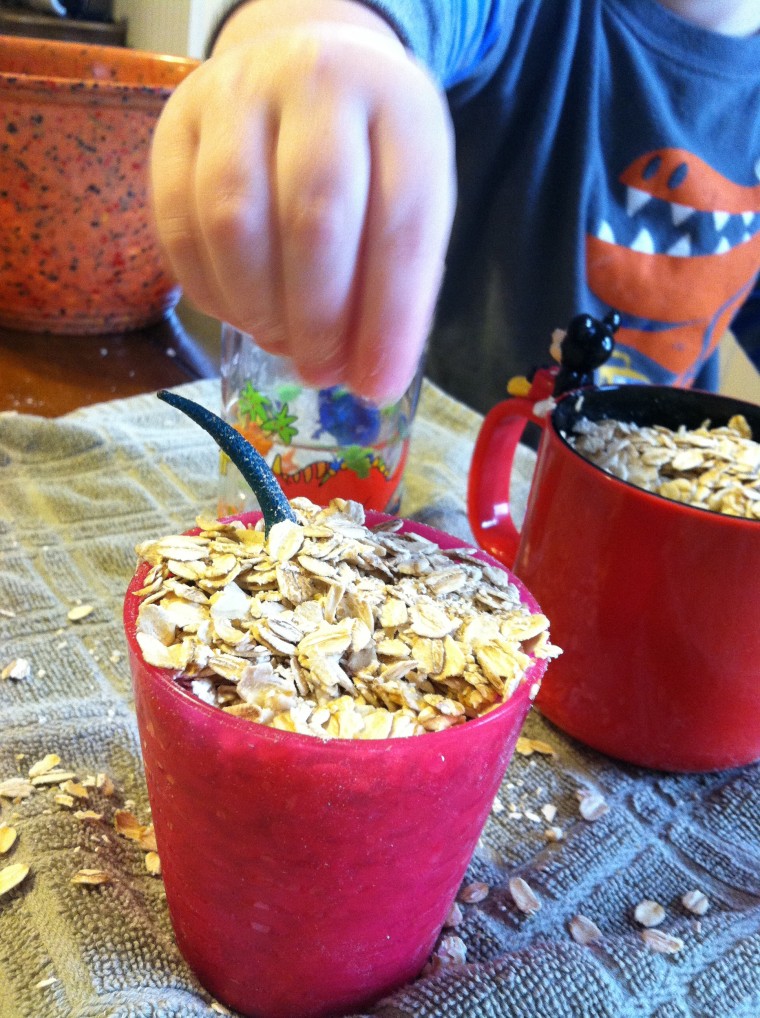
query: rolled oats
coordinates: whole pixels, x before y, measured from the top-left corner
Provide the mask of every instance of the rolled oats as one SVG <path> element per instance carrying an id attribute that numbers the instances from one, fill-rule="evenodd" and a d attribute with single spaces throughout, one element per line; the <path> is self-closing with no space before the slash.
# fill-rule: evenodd
<path id="1" fill-rule="evenodd" d="M 46 774 L 56 768 L 61 761 L 60 757 L 56 753 L 51 753 L 34 763 L 28 772 L 29 778 L 33 779 Z"/>
<path id="2" fill-rule="evenodd" d="M 452 905 L 443 924 L 444 928 L 454 928 L 461 924 L 464 918 L 463 912 L 459 904 L 455 901 Z"/>
<path id="3" fill-rule="evenodd" d="M 534 892 L 527 882 L 522 877 L 515 877 L 510 879 L 509 884 L 509 890 L 515 904 L 520 911 L 529 916 L 540 910 L 541 904 Z"/>
<path id="4" fill-rule="evenodd" d="M 645 899 L 638 903 L 634 910 L 634 919 L 643 926 L 650 928 L 660 925 L 665 919 L 665 910 L 662 905 L 653 900 Z"/>
<path id="5" fill-rule="evenodd" d="M 95 786 L 101 791 L 104 796 L 109 797 L 113 796 L 115 792 L 115 786 L 111 778 L 105 773 L 101 772 L 96 775 Z"/>
<path id="6" fill-rule="evenodd" d="M 708 897 L 698 889 L 692 889 L 682 896 L 681 901 L 684 907 L 693 914 L 698 916 L 702 916 L 708 911 L 710 904 Z"/>
<path id="7" fill-rule="evenodd" d="M 130 811 L 121 808 L 114 813 L 114 826 L 118 834 L 127 839 L 135 842 L 146 851 L 156 851 L 156 845 L 153 825 L 142 825 Z"/>
<path id="8" fill-rule="evenodd" d="M 0 679 L 4 680 L 6 679 L 23 680 L 31 677 L 31 664 L 26 658 L 14 658 L 0 672 Z"/>
<path id="9" fill-rule="evenodd" d="M 323 509 L 302 498 L 291 503 L 299 522 L 284 521 L 273 526 L 266 539 L 262 528 L 198 519 L 200 533 L 187 538 L 169 537 L 139 545 L 137 554 L 150 564 L 138 617 L 137 638 L 146 662 L 179 673 L 176 678 L 203 700 L 231 714 L 289 731 L 329 738 L 395 738 L 445 729 L 490 711 L 514 692 L 534 658 L 550 658 L 560 652 L 549 643 L 547 618 L 525 607 L 507 574 L 479 561 L 469 549 L 444 550 L 419 535 L 398 533 L 398 525 L 366 528 L 361 505 L 337 500 Z M 535 741 L 533 752 L 551 752 L 551 746 Z"/>
<path id="10" fill-rule="evenodd" d="M 71 878 L 71 883 L 77 884 L 92 885 L 94 886 L 112 882 L 110 874 L 102 870 L 91 868 L 84 868 L 76 872 Z"/>
<path id="11" fill-rule="evenodd" d="M 582 789 L 577 792 L 579 803 L 579 811 L 584 820 L 589 822 L 593 822 L 599 819 L 609 811 L 609 805 L 601 795 L 587 789 Z"/>
<path id="12" fill-rule="evenodd" d="M 683 949 L 685 943 L 682 939 L 655 929 L 645 929 L 641 931 L 641 938 L 649 948 L 657 953 L 670 954 L 676 953 Z"/>
<path id="13" fill-rule="evenodd" d="M 569 931 L 572 938 L 575 942 L 585 946 L 598 941 L 602 935 L 600 929 L 592 920 L 581 914 L 577 914 L 570 919 L 569 924 Z"/>
<path id="14" fill-rule="evenodd" d="M 698 428 L 690 430 L 683 426 L 674 431 L 661 425 L 643 426 L 609 419 L 593 421 L 581 417 L 567 440 L 580 454 L 609 473 L 648 491 L 676 501 L 723 514 L 751 519 L 760 519 L 760 442 L 754 440 L 747 419 L 737 414 L 725 426 L 711 427 L 707 420 Z"/>
<path id="15" fill-rule="evenodd" d="M 15 863 L 0 869 L 0 897 L 17 886 L 25 879 L 29 872 L 29 866 L 19 863 Z"/>
<path id="16" fill-rule="evenodd" d="M 86 799 L 89 795 L 88 789 L 82 784 L 71 779 L 69 779 L 61 783 L 60 787 L 63 794 L 80 799 Z"/>
<path id="17" fill-rule="evenodd" d="M 9 851 L 15 842 L 17 837 L 17 831 L 12 827 L 4 823 L 0 823 L 0 855 L 5 854 Z"/>
<path id="18" fill-rule="evenodd" d="M 156 851 L 151 850 L 146 853 L 145 858 L 145 865 L 148 873 L 153 876 L 160 876 L 161 872 L 161 866 L 160 859 Z"/>
<path id="19" fill-rule="evenodd" d="M 451 933 L 443 936 L 431 959 L 431 970 L 435 972 L 441 969 L 465 964 L 467 955 L 465 942 L 458 936 Z"/>
<path id="20" fill-rule="evenodd" d="M 458 897 L 459 901 L 468 904 L 474 904 L 485 900 L 490 892 L 490 886 L 482 882 L 474 882 L 465 886 L 460 892 Z"/>
<path id="21" fill-rule="evenodd" d="M 52 769 L 37 775 L 30 780 L 34 787 L 56 785 L 60 785 L 68 781 L 76 778 L 75 772 L 61 769 L 56 767 Z"/>
<path id="22" fill-rule="evenodd" d="M 73 622 L 80 621 L 89 616 L 94 610 L 93 606 L 86 604 L 82 604 L 71 608 L 67 614 L 68 620 Z"/>
<path id="23" fill-rule="evenodd" d="M 542 740 L 524 737 L 520 737 L 517 741 L 515 749 L 518 754 L 526 756 L 530 756 L 534 753 L 541 755 L 555 755 L 555 750 L 550 744 Z"/>
<path id="24" fill-rule="evenodd" d="M 14 777 L 0 781 L 0 798 L 15 799 L 23 799 L 34 793 L 34 787 L 30 782 L 23 778 Z"/>

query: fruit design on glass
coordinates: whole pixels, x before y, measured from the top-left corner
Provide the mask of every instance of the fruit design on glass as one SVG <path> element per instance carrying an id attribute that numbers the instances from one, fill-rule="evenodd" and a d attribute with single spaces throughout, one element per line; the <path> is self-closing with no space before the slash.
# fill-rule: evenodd
<path id="1" fill-rule="evenodd" d="M 376 442 L 379 436 L 381 421 L 381 411 L 377 406 L 354 396 L 338 386 L 319 390 L 318 397 L 319 417 L 321 429 L 331 434 L 343 445 L 356 443 L 370 445 Z"/>
<path id="2" fill-rule="evenodd" d="M 239 392 L 234 426 L 267 461 L 289 499 L 304 495 L 315 502 L 324 503 L 335 497 L 353 499 L 372 509 L 386 510 L 392 502 L 402 476 L 408 451 L 411 418 L 400 403 L 382 408 L 337 386 L 313 391 L 294 384 L 281 385 L 271 394 L 260 392 L 249 380 Z"/>

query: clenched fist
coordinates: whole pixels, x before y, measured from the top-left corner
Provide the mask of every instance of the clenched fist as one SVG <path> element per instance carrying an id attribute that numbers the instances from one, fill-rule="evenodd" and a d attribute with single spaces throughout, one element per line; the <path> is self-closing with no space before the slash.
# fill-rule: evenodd
<path id="1" fill-rule="evenodd" d="M 152 190 L 156 223 L 166 254 L 189 299 L 203 311 L 250 333 L 267 352 L 290 356 L 304 381 L 313 385 L 345 384 L 358 394 L 384 402 L 400 395 L 413 375 L 428 332 L 441 279 L 455 198 L 452 130 L 444 97 L 380 17 L 350 0 L 256 0 L 232 16 L 220 36 L 213 55 L 178 87 L 166 106 L 155 133 L 152 157 Z"/>

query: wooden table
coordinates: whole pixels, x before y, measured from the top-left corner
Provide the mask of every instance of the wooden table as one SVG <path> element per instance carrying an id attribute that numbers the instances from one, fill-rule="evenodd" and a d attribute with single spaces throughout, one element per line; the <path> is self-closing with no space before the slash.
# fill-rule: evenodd
<path id="1" fill-rule="evenodd" d="M 191 313 L 182 315 L 175 312 L 164 320 L 148 328 L 114 335 L 57 335 L 0 330 L 0 411 L 10 410 L 50 417 L 58 416 L 83 406 L 181 384 L 190 381 L 218 376 L 218 342 L 212 330 Z"/>

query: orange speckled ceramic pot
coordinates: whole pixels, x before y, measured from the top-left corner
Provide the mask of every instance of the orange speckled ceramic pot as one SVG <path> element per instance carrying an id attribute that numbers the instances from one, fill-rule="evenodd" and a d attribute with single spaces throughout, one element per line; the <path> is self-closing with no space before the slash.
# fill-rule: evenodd
<path id="1" fill-rule="evenodd" d="M 178 302 L 180 291 L 163 262 L 152 223 L 147 194 L 150 141 L 157 119 L 173 88 L 197 66 L 197 61 L 126 49 L 0 36 L 0 325 L 23 330 L 68 333 L 118 332 L 144 326 L 162 318 Z"/>

